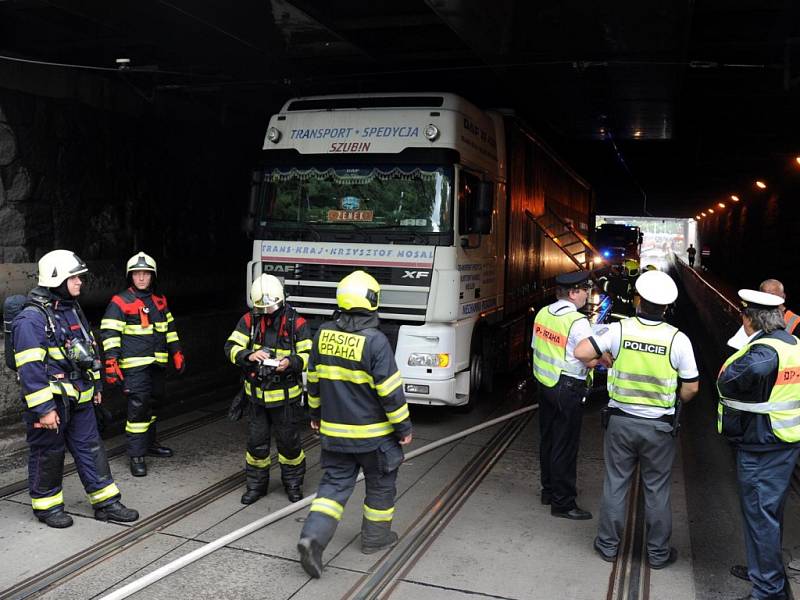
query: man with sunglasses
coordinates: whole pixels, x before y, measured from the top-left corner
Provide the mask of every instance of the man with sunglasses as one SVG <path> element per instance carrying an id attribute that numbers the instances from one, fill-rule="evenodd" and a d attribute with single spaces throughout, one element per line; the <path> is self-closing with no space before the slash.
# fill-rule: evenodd
<path id="1" fill-rule="evenodd" d="M 556 302 L 539 310 L 534 321 L 532 341 L 533 357 L 533 373 L 540 385 L 539 402 L 540 434 L 541 502 L 551 506 L 552 516 L 576 520 L 592 519 L 591 513 L 579 508 L 576 503 L 576 467 L 582 416 L 582 401 L 585 391 L 587 373 L 598 361 L 588 367 L 574 357 L 574 347 L 593 333 L 587 317 L 578 311 L 586 305 L 592 285 L 589 271 L 579 271 L 556 276 Z"/>

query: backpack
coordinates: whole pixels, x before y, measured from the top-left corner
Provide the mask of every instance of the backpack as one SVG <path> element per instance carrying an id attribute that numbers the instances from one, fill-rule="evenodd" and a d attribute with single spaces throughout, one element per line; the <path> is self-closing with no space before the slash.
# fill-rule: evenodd
<path id="1" fill-rule="evenodd" d="M 3 304 L 3 326 L 4 348 L 5 363 L 8 368 L 16 372 L 15 351 L 13 343 L 12 328 L 13 319 L 24 310 L 29 307 L 40 311 L 44 314 L 46 322 L 46 330 L 49 337 L 54 330 L 54 322 L 47 308 L 30 300 L 27 296 L 21 295 L 13 295 L 6 298 Z"/>

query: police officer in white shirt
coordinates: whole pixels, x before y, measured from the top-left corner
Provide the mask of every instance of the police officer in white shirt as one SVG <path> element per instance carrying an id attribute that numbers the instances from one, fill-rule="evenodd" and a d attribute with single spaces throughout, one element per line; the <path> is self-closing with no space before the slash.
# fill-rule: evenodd
<path id="1" fill-rule="evenodd" d="M 540 458 L 542 493 L 541 504 L 551 505 L 551 515 L 558 517 L 577 520 L 591 519 L 591 513 L 579 508 L 576 503 L 576 467 L 582 416 L 582 399 L 585 393 L 588 368 L 572 354 L 578 342 L 592 335 L 591 326 L 586 316 L 578 311 L 586 304 L 592 284 L 586 270 L 556 276 L 557 301 L 541 309 L 536 315 L 532 339 L 534 375 L 539 383 Z"/>
<path id="2" fill-rule="evenodd" d="M 652 569 L 663 568 L 677 561 L 677 549 L 669 547 L 672 525 L 670 498 L 671 473 L 676 447 L 676 395 L 685 403 L 697 394 L 699 377 L 691 343 L 686 335 L 664 321 L 664 312 L 677 299 L 678 291 L 674 282 L 665 272 L 649 271 L 638 277 L 636 288 L 641 300 L 635 316 L 601 328 L 592 336 L 578 345 L 574 355 L 587 364 L 609 351 L 615 361 L 608 375 L 609 405 L 604 445 L 605 475 L 600 520 L 594 548 L 605 561 L 614 562 L 626 520 L 626 505 L 629 485 L 638 462 L 644 491 L 648 562 Z"/>

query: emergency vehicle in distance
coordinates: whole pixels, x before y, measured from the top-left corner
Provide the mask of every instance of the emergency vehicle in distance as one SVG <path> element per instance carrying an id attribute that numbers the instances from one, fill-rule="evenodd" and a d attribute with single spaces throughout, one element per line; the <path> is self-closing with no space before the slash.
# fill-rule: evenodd
<path id="1" fill-rule="evenodd" d="M 643 234 L 638 226 L 613 223 L 605 223 L 596 227 L 594 238 L 594 244 L 607 264 L 620 264 L 627 259 L 632 259 L 640 263 L 641 246 L 643 239 Z"/>
<path id="2" fill-rule="evenodd" d="M 313 323 L 327 318 L 336 309 L 335 289 L 340 279 L 355 269 L 366 269 L 382 286 L 379 314 L 382 328 L 392 343 L 409 402 L 436 405 L 471 406 L 479 389 L 490 390 L 494 373 L 508 371 L 527 359 L 534 304 L 543 300 L 547 291 L 542 282 L 577 267 L 526 218 L 525 210 L 540 216 L 548 207 L 587 236 L 593 221 L 593 197 L 590 187 L 513 116 L 481 110 L 456 95 L 441 93 L 335 95 L 290 99 L 269 122 L 259 166 L 253 173 L 249 227 L 254 240 L 252 260 L 247 265 L 247 285 L 263 271 L 283 278 L 288 302 Z"/>

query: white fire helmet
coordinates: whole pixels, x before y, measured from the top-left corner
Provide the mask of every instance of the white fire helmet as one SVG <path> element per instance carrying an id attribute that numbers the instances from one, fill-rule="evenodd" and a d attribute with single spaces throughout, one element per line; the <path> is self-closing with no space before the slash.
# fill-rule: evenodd
<path id="1" fill-rule="evenodd" d="M 38 285 L 49 288 L 55 288 L 59 286 L 68 278 L 88 272 L 88 268 L 84 262 L 72 251 L 60 249 L 52 251 L 42 256 L 38 263 Z"/>
<path id="2" fill-rule="evenodd" d="M 638 277 L 636 281 L 635 287 L 641 298 L 654 304 L 666 306 L 672 304 L 676 299 L 678 295 L 678 290 L 676 285 L 672 278 L 664 272 L 658 271 L 647 271 Z"/>
<path id="3" fill-rule="evenodd" d="M 146 271 L 150 271 L 155 275 L 157 275 L 157 263 L 152 257 L 143 252 L 139 252 L 128 260 L 126 270 L 126 275 L 130 275 L 134 271 L 139 270 Z"/>
<path id="4" fill-rule="evenodd" d="M 278 310 L 283 304 L 285 299 L 283 286 L 278 278 L 273 275 L 264 273 L 254 280 L 251 286 L 250 295 L 254 312 L 271 314 Z"/>

